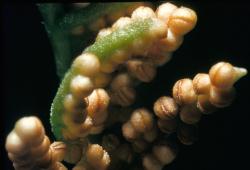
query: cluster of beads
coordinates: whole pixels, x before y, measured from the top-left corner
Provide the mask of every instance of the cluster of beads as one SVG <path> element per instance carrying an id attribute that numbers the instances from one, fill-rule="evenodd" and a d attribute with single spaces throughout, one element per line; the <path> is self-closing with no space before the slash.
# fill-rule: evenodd
<path id="1" fill-rule="evenodd" d="M 233 86 L 233 85 L 238 79 L 246 74 L 246 69 L 235 67 L 229 63 L 225 62 L 220 62 L 211 67 L 209 74 L 200 73 L 195 76 L 193 80 L 187 78 L 179 80 L 175 84 L 173 88 L 173 97 L 180 107 L 180 119 L 185 123 L 189 124 L 193 124 L 197 123 L 200 119 L 202 113 L 206 114 L 211 113 L 217 108 L 225 107 L 230 105 L 234 97 L 235 92 Z"/>
<path id="2" fill-rule="evenodd" d="M 89 96 L 85 98 L 85 102 L 87 103 L 87 107 L 83 110 L 86 114 L 86 116 L 82 115 L 82 116 L 71 119 L 69 119 L 76 116 L 72 114 L 64 114 L 64 123 L 69 126 L 68 127 L 68 131 L 64 131 L 65 138 L 71 140 L 73 140 L 80 137 L 85 137 L 89 134 L 98 134 L 102 131 L 104 127 L 104 123 L 106 120 L 108 116 L 107 108 L 109 104 L 109 97 L 108 95 L 104 89 L 99 88 L 94 90 L 93 91 Z"/>
<path id="3" fill-rule="evenodd" d="M 105 121 L 109 115 L 107 109 L 110 101 L 112 105 L 118 105 L 124 107 L 129 106 L 134 103 L 136 98 L 135 87 L 139 81 L 145 82 L 149 82 L 153 80 L 156 74 L 157 67 L 166 63 L 170 58 L 173 52 L 182 44 L 184 35 L 193 29 L 196 23 L 197 19 L 195 12 L 190 9 L 182 7 L 180 8 L 170 3 L 166 3 L 158 7 L 155 13 L 150 7 L 142 6 L 133 11 L 131 17 L 122 17 L 115 22 L 112 27 L 103 29 L 97 35 L 96 41 L 99 41 L 106 36 L 118 30 L 120 30 L 139 20 L 151 19 L 153 22 L 147 34 L 134 40 L 128 47 L 118 49 L 110 56 L 108 60 L 103 61 L 99 61 L 98 57 L 92 53 L 85 51 L 75 59 L 72 65 L 72 75 L 69 85 L 69 94 L 65 95 L 64 100 L 64 107 L 63 120 L 66 127 L 62 129 L 64 139 L 68 141 L 73 141 L 85 137 L 90 134 L 98 134 L 103 130 Z M 132 114 L 130 120 L 123 125 L 122 130 L 124 137 L 132 143 L 132 148 L 137 152 L 141 152 L 147 148 L 148 144 L 154 141 L 157 136 L 156 124 L 154 124 L 153 117 L 151 113 L 145 109 L 137 109 Z M 77 163 L 82 155 L 80 151 L 79 154 L 75 154 L 75 160 L 73 155 L 68 154 L 72 160 L 66 158 L 66 162 Z M 74 144 L 75 146 L 68 145 L 69 154 L 72 148 L 82 147 L 82 144 Z M 107 92 L 102 88 L 107 87 L 110 82 Z M 128 71 L 119 72 L 120 68 Z M 111 81 L 111 73 L 115 75 Z"/>
<path id="4" fill-rule="evenodd" d="M 118 73 L 113 79 L 110 86 L 109 92 L 111 99 L 111 103 L 117 105 L 119 105 L 125 107 L 130 105 L 134 103 L 135 102 L 136 92 L 134 88 L 134 82 L 131 76 L 127 73 Z"/>
<path id="5" fill-rule="evenodd" d="M 232 66 L 230 63 L 220 62 L 211 67 L 209 74 L 200 73 L 195 76 L 193 80 L 186 78 L 177 81 L 173 87 L 173 98 L 165 96 L 160 98 L 155 102 L 154 107 L 154 111 L 158 119 L 158 126 L 161 131 L 165 133 L 169 134 L 177 130 L 178 137 L 182 143 L 187 144 L 192 144 L 195 139 L 195 135 L 197 132 L 197 127 L 196 125 L 199 121 L 203 113 L 204 114 L 208 114 L 214 112 L 218 108 L 225 107 L 230 105 L 234 97 L 235 91 L 233 85 L 236 81 L 247 73 L 246 69 Z M 180 124 L 177 120 L 181 120 Z"/>
<path id="6" fill-rule="evenodd" d="M 149 143 L 153 142 L 156 138 L 158 133 L 157 132 L 156 125 L 154 124 L 153 115 L 151 112 L 144 108 L 139 108 L 141 109 L 136 109 L 132 114 L 129 120 L 123 124 L 122 128 L 122 132 L 125 139 L 131 142 L 135 152 L 141 152 L 146 149 Z"/>
<path id="7" fill-rule="evenodd" d="M 103 123 L 107 117 L 107 113 L 106 109 L 109 103 L 111 97 L 111 104 L 117 104 L 121 106 L 128 106 L 134 103 L 136 96 L 134 88 L 137 82 L 133 79 L 137 79 L 143 82 L 148 82 L 152 81 L 156 74 L 156 67 L 165 63 L 156 64 L 148 60 L 151 58 L 153 62 L 156 61 L 158 56 L 167 52 L 161 50 L 167 48 L 170 46 L 176 46 L 176 47 L 168 50 L 168 52 L 172 52 L 178 48 L 180 44 L 176 41 L 172 41 L 173 38 L 178 39 L 191 30 L 195 26 L 197 18 L 195 12 L 190 9 L 182 7 L 178 8 L 170 3 L 167 3 L 160 6 L 155 13 L 150 7 L 140 7 L 133 11 L 131 18 L 127 17 L 122 17 L 115 22 L 111 27 L 100 31 L 95 41 L 97 41 L 117 30 L 122 29 L 131 23 L 135 22 L 142 19 L 152 19 L 153 23 L 147 35 L 137 39 L 129 46 L 130 51 L 126 48 L 122 49 L 117 49 L 107 61 L 100 62 L 97 56 L 92 53 L 84 52 L 74 60 L 71 68 L 72 72 L 72 76 L 69 85 L 69 93 L 64 96 L 63 120 L 66 128 L 61 129 L 65 140 L 74 140 L 80 137 L 84 137 L 90 134 L 96 134 L 101 132 L 103 128 Z M 112 81 L 110 73 L 114 72 L 118 65 L 124 64 L 129 73 L 119 72 L 117 73 Z M 103 88 L 107 86 L 111 80 L 111 84 L 108 90 L 108 95 L 104 89 L 93 90 L 96 88 Z M 136 58 L 130 60 L 131 56 L 143 56 L 143 58 L 136 59 Z M 101 110 L 93 109 L 93 107 L 103 107 Z M 104 99 L 106 101 L 100 104 L 99 101 L 103 101 Z M 155 49 L 155 47 L 161 47 L 161 49 Z M 167 32 L 171 32 L 172 37 L 168 35 L 171 34 Z M 168 42 L 162 44 L 161 41 Z M 99 93 L 101 93 L 101 99 L 100 97 Z M 152 51 L 158 51 L 156 53 Z"/>
<path id="8" fill-rule="evenodd" d="M 172 52 L 178 49 L 183 42 L 184 35 L 191 31 L 194 27 L 196 25 L 197 19 L 196 13 L 192 10 L 188 8 L 184 7 L 182 7 L 178 8 L 178 7 L 170 3 L 165 3 L 161 5 L 160 5 L 156 11 L 156 17 L 165 22 L 168 26 L 167 32 L 166 34 L 167 36 L 159 40 L 153 45 L 148 54 L 150 61 L 151 62 L 161 66 L 162 65 L 166 63 L 171 58 L 172 54 Z"/>
<path id="9" fill-rule="evenodd" d="M 11 133 L 7 136 L 6 143 L 5 147 L 8 152 L 8 156 L 13 163 L 14 168 L 17 170 L 59 170 L 67 170 L 65 166 L 59 162 L 64 159 L 66 149 L 66 145 L 62 142 L 55 142 L 51 144 L 49 138 L 45 134 L 44 128 L 40 120 L 33 116 L 29 117 L 25 117 L 18 120 L 14 128 Z"/>
<path id="10" fill-rule="evenodd" d="M 133 11 L 131 18 L 127 17 L 123 17 L 117 20 L 111 27 L 99 32 L 97 40 L 102 37 L 112 33 L 115 30 L 123 28 L 130 23 L 139 19 L 141 20 L 149 18 L 155 21 L 153 25 L 148 36 L 142 39 L 136 40 L 128 50 L 130 54 L 126 55 L 141 56 L 140 59 L 150 60 L 150 62 L 157 66 L 165 64 L 169 59 L 171 52 L 175 51 L 181 44 L 183 40 L 183 35 L 184 35 L 193 29 L 197 21 L 197 17 L 194 11 L 188 8 L 182 7 L 178 8 L 178 7 L 170 3 L 165 3 L 160 5 L 155 12 L 149 7 L 142 6 Z M 128 70 L 130 70 L 135 74 L 135 68 L 140 67 L 138 72 L 148 71 L 148 67 L 154 67 L 143 60 L 139 62 L 134 61 L 127 65 Z M 118 62 L 118 64 L 123 61 L 118 60 L 125 58 L 122 52 L 118 51 L 119 57 L 113 57 L 113 61 L 111 60 L 111 65 L 117 65 L 114 63 Z M 145 81 L 147 82 L 151 80 L 154 74 L 154 71 L 150 71 L 152 75 L 148 78 L 139 78 L 141 81 Z M 134 75 L 135 77 L 142 77 L 139 75 Z M 153 70 L 153 68 L 150 69 Z"/>
<path id="11" fill-rule="evenodd" d="M 72 68 L 75 73 L 70 82 L 69 89 L 69 94 L 65 95 L 63 105 L 64 107 L 63 120 L 67 128 L 64 128 L 63 131 L 65 139 L 73 140 L 82 137 L 86 136 L 92 128 L 94 123 L 95 126 L 97 124 L 93 122 L 93 114 L 100 114 L 104 113 L 105 108 L 108 104 L 109 98 L 106 93 L 106 91 L 102 89 L 98 89 L 94 90 L 95 85 L 93 80 L 98 73 L 100 68 L 100 63 L 97 57 L 90 53 L 83 53 L 75 59 L 73 63 Z M 103 113 L 93 113 L 89 111 L 99 112 L 95 109 L 94 111 L 95 107 L 105 107 L 100 111 Z M 101 99 L 102 103 L 99 102 Z"/>
<path id="12" fill-rule="evenodd" d="M 167 134 L 171 134 L 172 133 L 176 130 L 177 124 L 177 118 L 179 110 L 179 108 L 177 104 L 173 98 L 165 96 L 161 97 L 154 103 L 154 109 L 153 107 L 154 112 L 158 118 L 157 124 L 160 130 L 165 133 Z"/>
<path id="13" fill-rule="evenodd" d="M 102 29 L 111 24 L 121 17 L 125 16 L 129 16 L 137 7 L 142 6 L 151 6 L 151 4 L 150 3 L 142 2 L 135 2 L 137 3 L 130 4 L 122 10 L 118 10 L 111 13 L 113 14 L 106 14 L 98 18 L 97 20 L 86 27 L 85 27 L 82 25 L 76 27 L 71 30 L 71 33 L 76 36 L 82 35 L 86 30 L 86 29 L 92 32 L 98 32 L 98 30 Z M 72 6 L 74 10 L 74 8 L 78 9 L 87 7 L 91 4 L 89 3 L 73 3 Z"/>
<path id="14" fill-rule="evenodd" d="M 106 170 L 108 167 L 110 163 L 110 157 L 108 153 L 98 144 L 89 144 L 86 148 L 86 150 L 83 150 L 83 155 L 80 160 L 73 169 L 74 170 Z"/>
<path id="15" fill-rule="evenodd" d="M 141 39 L 137 39 L 128 49 L 123 49 L 117 50 L 103 66 L 102 65 L 101 71 L 105 73 L 113 73 L 117 67 L 124 63 L 125 63 L 125 68 L 129 73 L 118 73 L 113 80 L 110 88 L 111 102 L 123 106 L 128 106 L 134 103 L 136 96 L 135 91 L 133 87 L 137 84 L 135 80 L 138 80 L 144 82 L 149 82 L 153 80 L 156 74 L 157 65 L 158 67 L 166 63 L 172 55 L 172 52 L 176 50 L 180 46 L 183 41 L 183 36 L 194 28 L 197 18 L 195 12 L 188 8 L 183 7 L 179 8 L 171 3 L 166 3 L 158 7 L 155 13 L 150 7 L 142 6 L 133 11 L 131 18 L 127 17 L 122 17 L 115 22 L 112 27 L 101 30 L 98 34 L 96 41 L 108 35 L 117 30 L 125 27 L 131 23 L 139 19 L 152 19 L 154 23 L 148 35 Z"/>
<path id="16" fill-rule="evenodd" d="M 169 164 L 175 159 L 177 154 L 177 150 L 171 144 L 171 143 L 165 141 L 161 141 L 159 142 L 153 146 L 152 151 L 152 153 L 149 153 L 144 156 L 143 159 L 142 163 L 145 170 L 159 170 L 163 169 L 164 166 Z"/>
<path id="17" fill-rule="evenodd" d="M 117 135 L 111 134 L 106 134 L 108 135 L 104 135 L 102 139 L 102 145 L 105 150 L 109 153 L 112 161 L 110 166 L 116 167 L 118 166 L 120 161 L 125 161 L 123 162 L 131 163 L 132 159 L 133 159 L 133 155 L 132 148 L 126 143 L 122 143 L 121 139 L 119 139 Z"/>
<path id="18" fill-rule="evenodd" d="M 141 6 L 133 11 L 130 17 L 120 17 L 125 14 L 119 12 L 115 15 L 110 15 L 109 21 L 119 18 L 112 26 L 101 30 L 96 37 L 96 42 L 101 42 L 106 36 L 120 32 L 121 33 L 134 23 L 141 21 L 152 21 L 148 31 L 143 35 L 136 37 L 130 44 L 115 49 L 109 56 L 101 57 L 96 55 L 88 48 L 74 60 L 70 69 L 62 83 L 62 87 L 56 100 L 60 98 L 56 114 L 62 115 L 62 123 L 54 118 L 61 127 L 51 127 L 61 132 L 64 142 L 55 142 L 51 144 L 49 139 L 45 134 L 44 129 L 40 121 L 34 117 L 29 117 L 19 120 L 14 129 L 7 137 L 6 146 L 10 159 L 14 162 L 15 169 L 51 169 L 62 170 L 67 169 L 59 162 L 63 160 L 76 165 L 72 170 L 106 170 L 110 164 L 116 168 L 121 161 L 131 163 L 136 153 L 142 154 L 142 165 L 145 170 L 159 170 L 174 160 L 177 153 L 170 143 L 159 138 L 161 134 L 170 134 L 176 131 L 178 138 L 183 144 L 190 145 L 196 140 L 197 124 L 201 117 L 202 113 L 207 114 L 213 112 L 216 108 L 228 106 L 232 101 L 234 94 L 233 84 L 241 77 L 247 73 L 246 69 L 235 67 L 229 63 L 223 62 L 217 63 L 210 69 L 209 74 L 201 73 L 197 74 L 193 80 L 187 78 L 177 81 L 173 88 L 173 97 L 164 96 L 159 98 L 154 104 L 153 110 L 157 118 L 157 124 L 153 113 L 142 107 L 131 112 L 127 107 L 133 104 L 136 100 L 135 86 L 142 82 L 149 82 L 153 80 L 159 67 L 166 63 L 171 57 L 173 52 L 179 48 L 183 41 L 183 36 L 193 29 L 197 21 L 197 17 L 194 11 L 188 8 L 176 6 L 170 3 L 164 3 L 158 7 L 155 12 L 149 7 Z M 100 144 L 91 144 L 87 138 L 88 135 L 100 134 L 107 126 L 111 126 L 117 122 L 122 123 L 122 136 L 130 143 L 124 143 L 114 134 L 104 135 Z M 102 18 L 89 27 L 95 31 L 105 25 Z M 149 144 L 154 144 L 151 149 Z"/>
<path id="19" fill-rule="evenodd" d="M 67 155 L 64 160 L 70 163 L 76 164 L 75 169 L 83 167 L 82 162 L 87 162 L 83 160 L 86 156 L 89 163 L 86 166 L 84 163 L 85 168 L 90 169 L 106 169 L 109 163 L 109 156 L 106 151 L 101 149 L 103 153 L 103 158 L 98 165 L 93 163 L 92 156 L 91 151 L 92 145 L 86 146 L 86 142 L 85 137 L 90 134 L 97 134 L 101 133 L 104 128 L 104 123 L 108 116 L 107 108 L 108 108 L 110 98 L 106 90 L 100 88 L 106 80 L 105 78 L 103 82 L 103 77 L 100 71 L 101 65 L 98 58 L 94 54 L 88 53 L 83 53 L 74 60 L 72 67 L 72 71 L 74 74 L 70 82 L 69 89 L 69 94 L 65 95 L 64 102 L 64 108 L 63 121 L 66 126 L 63 130 L 64 139 L 68 141 L 67 144 Z M 83 153 L 86 151 L 84 148 L 88 148 L 90 152 Z"/>

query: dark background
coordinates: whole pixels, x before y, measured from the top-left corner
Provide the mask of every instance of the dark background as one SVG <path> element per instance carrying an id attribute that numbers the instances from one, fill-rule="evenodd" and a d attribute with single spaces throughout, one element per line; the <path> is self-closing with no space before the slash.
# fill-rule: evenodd
<path id="1" fill-rule="evenodd" d="M 2 6 L 1 15 L 2 22 L 1 37 L 3 51 L 1 57 L 3 61 L 1 76 L 3 97 L 3 109 L 1 113 L 3 129 L 1 140 L 1 148 L 4 148 L 4 143 L 7 135 L 13 127 L 16 120 L 26 115 L 36 115 L 41 119 L 45 126 L 48 135 L 53 139 L 53 136 L 50 131 L 49 118 L 49 112 L 50 106 L 59 84 L 59 80 L 56 74 L 55 64 L 51 47 L 47 35 L 41 22 L 42 18 L 35 4 L 6 3 Z M 142 85 L 139 94 L 141 98 L 146 98 L 144 104 L 151 108 L 153 102 L 162 95 L 170 95 L 172 86 L 178 79 L 186 77 L 192 78 L 197 72 L 207 72 L 212 65 L 219 61 L 228 61 L 237 66 L 246 67 L 249 71 L 250 67 L 249 59 L 250 55 L 250 3 L 216 2 L 205 3 L 203 2 L 188 2 L 183 1 L 181 4 L 192 8 L 197 12 L 198 18 L 198 22 L 196 28 L 186 36 L 183 45 L 175 52 L 172 60 L 160 69 L 156 78 L 151 84 Z M 219 110 L 212 115 L 207 116 L 203 116 L 199 126 L 199 139 L 193 146 L 182 146 L 177 159 L 165 169 L 179 170 L 184 169 L 200 170 L 239 169 L 250 169 L 249 162 L 249 139 L 248 139 L 250 127 L 249 90 L 250 87 L 249 74 L 238 82 L 235 86 L 237 90 L 237 97 L 231 106 Z M 11 170 L 12 166 L 6 155 L 6 150 L 3 155 L 4 170 Z"/>

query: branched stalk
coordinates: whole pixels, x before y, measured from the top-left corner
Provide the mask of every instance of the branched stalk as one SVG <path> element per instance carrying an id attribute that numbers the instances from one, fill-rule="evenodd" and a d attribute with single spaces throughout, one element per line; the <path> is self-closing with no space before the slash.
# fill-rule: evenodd
<path id="1" fill-rule="evenodd" d="M 144 37 L 152 24 L 152 20 L 150 19 L 144 19 L 146 20 L 137 21 L 133 23 L 124 29 L 118 30 L 94 43 L 94 44 L 85 49 L 85 52 L 90 52 L 96 55 L 100 60 L 101 61 L 108 60 L 116 50 L 122 49 L 127 47 L 132 44 L 135 39 Z M 62 120 L 63 108 L 63 103 L 62 101 L 69 91 L 70 82 L 72 78 L 76 74 L 76 70 L 75 70 L 71 68 L 65 75 L 65 76 L 59 88 L 51 108 L 51 118 L 52 130 L 58 139 L 62 140 L 63 139 L 62 134 L 60 130 L 65 126 Z"/>

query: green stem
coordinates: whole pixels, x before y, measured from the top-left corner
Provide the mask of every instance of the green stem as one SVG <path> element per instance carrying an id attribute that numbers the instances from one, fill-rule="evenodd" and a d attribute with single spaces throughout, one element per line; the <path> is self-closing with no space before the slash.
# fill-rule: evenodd
<path id="1" fill-rule="evenodd" d="M 139 37 L 141 37 L 148 31 L 149 27 L 151 24 L 151 19 L 147 19 L 145 20 L 141 20 L 133 23 L 123 29 L 118 30 L 109 35 L 102 38 L 89 47 L 85 49 L 85 53 L 86 52 L 94 53 L 97 57 L 98 56 L 101 61 L 107 60 L 117 49 L 120 49 L 128 47 L 131 43 L 132 42 Z"/>
<path id="2" fill-rule="evenodd" d="M 118 30 L 104 37 L 97 41 L 92 45 L 86 48 L 85 52 L 90 52 L 98 56 L 101 62 L 109 59 L 116 50 L 125 49 L 131 46 L 133 42 L 138 39 L 144 38 L 147 34 L 151 27 L 153 23 L 152 19 L 147 19 L 143 20 L 139 20 L 135 21 L 126 27 L 122 29 L 118 29 Z M 54 99 L 51 109 L 51 118 L 52 130 L 58 140 L 63 140 L 63 136 L 61 131 L 63 127 L 65 127 L 64 123 L 62 120 L 64 108 L 63 103 L 65 96 L 70 93 L 69 88 L 70 83 L 72 78 L 78 74 L 77 71 L 72 68 L 71 67 L 66 74 L 62 82 Z"/>
<path id="3" fill-rule="evenodd" d="M 100 17 L 106 14 L 109 14 L 115 11 L 123 9 L 134 3 L 107 3 L 109 4 L 99 3 L 91 5 L 85 9 L 79 10 L 63 15 L 63 8 L 61 4 L 49 3 L 47 4 L 38 4 L 39 9 L 43 17 L 46 30 L 52 46 L 56 64 L 57 74 L 61 80 L 62 79 L 67 70 L 70 66 L 73 51 L 70 45 L 70 41 L 69 34 L 70 30 L 75 27 L 81 25 L 88 25 Z"/>

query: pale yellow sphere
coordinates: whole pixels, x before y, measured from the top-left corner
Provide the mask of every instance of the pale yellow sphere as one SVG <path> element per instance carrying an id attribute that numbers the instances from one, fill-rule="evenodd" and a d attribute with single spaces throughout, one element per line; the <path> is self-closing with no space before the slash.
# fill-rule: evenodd
<path id="1" fill-rule="evenodd" d="M 180 7 L 174 11 L 170 17 L 169 23 L 169 27 L 174 33 L 178 35 L 182 35 L 186 34 L 192 30 L 195 26 L 197 22 L 197 17 L 196 13 L 192 9 L 184 7 Z"/>
<path id="2" fill-rule="evenodd" d="M 165 3 L 161 5 L 157 8 L 156 13 L 157 17 L 166 23 L 168 23 L 169 19 L 171 15 L 178 7 L 171 3 Z"/>
<path id="3" fill-rule="evenodd" d="M 139 7 L 135 10 L 133 12 L 131 16 L 132 19 L 144 19 L 151 18 L 155 18 L 156 16 L 154 12 L 151 8 L 142 6 L 140 7 Z"/>
<path id="4" fill-rule="evenodd" d="M 82 75 L 91 77 L 98 73 L 100 69 L 100 63 L 98 58 L 94 54 L 88 53 L 83 53 L 74 60 L 73 65 L 73 69 L 75 69 Z"/>
<path id="5" fill-rule="evenodd" d="M 23 141 L 26 143 L 32 144 L 32 145 L 36 146 L 39 144 L 41 144 L 43 140 L 45 135 L 45 131 L 43 126 L 41 122 L 38 118 L 34 116 L 29 116 L 31 117 L 24 117 L 17 121 L 17 122 L 15 126 L 15 131 L 17 134 L 21 139 Z"/>
<path id="6" fill-rule="evenodd" d="M 83 76 L 79 75 L 75 76 L 71 81 L 70 86 L 70 90 L 73 95 L 74 96 L 80 99 L 82 99 L 86 97 L 91 94 L 94 88 L 94 86 L 90 78 L 88 77 Z"/>

